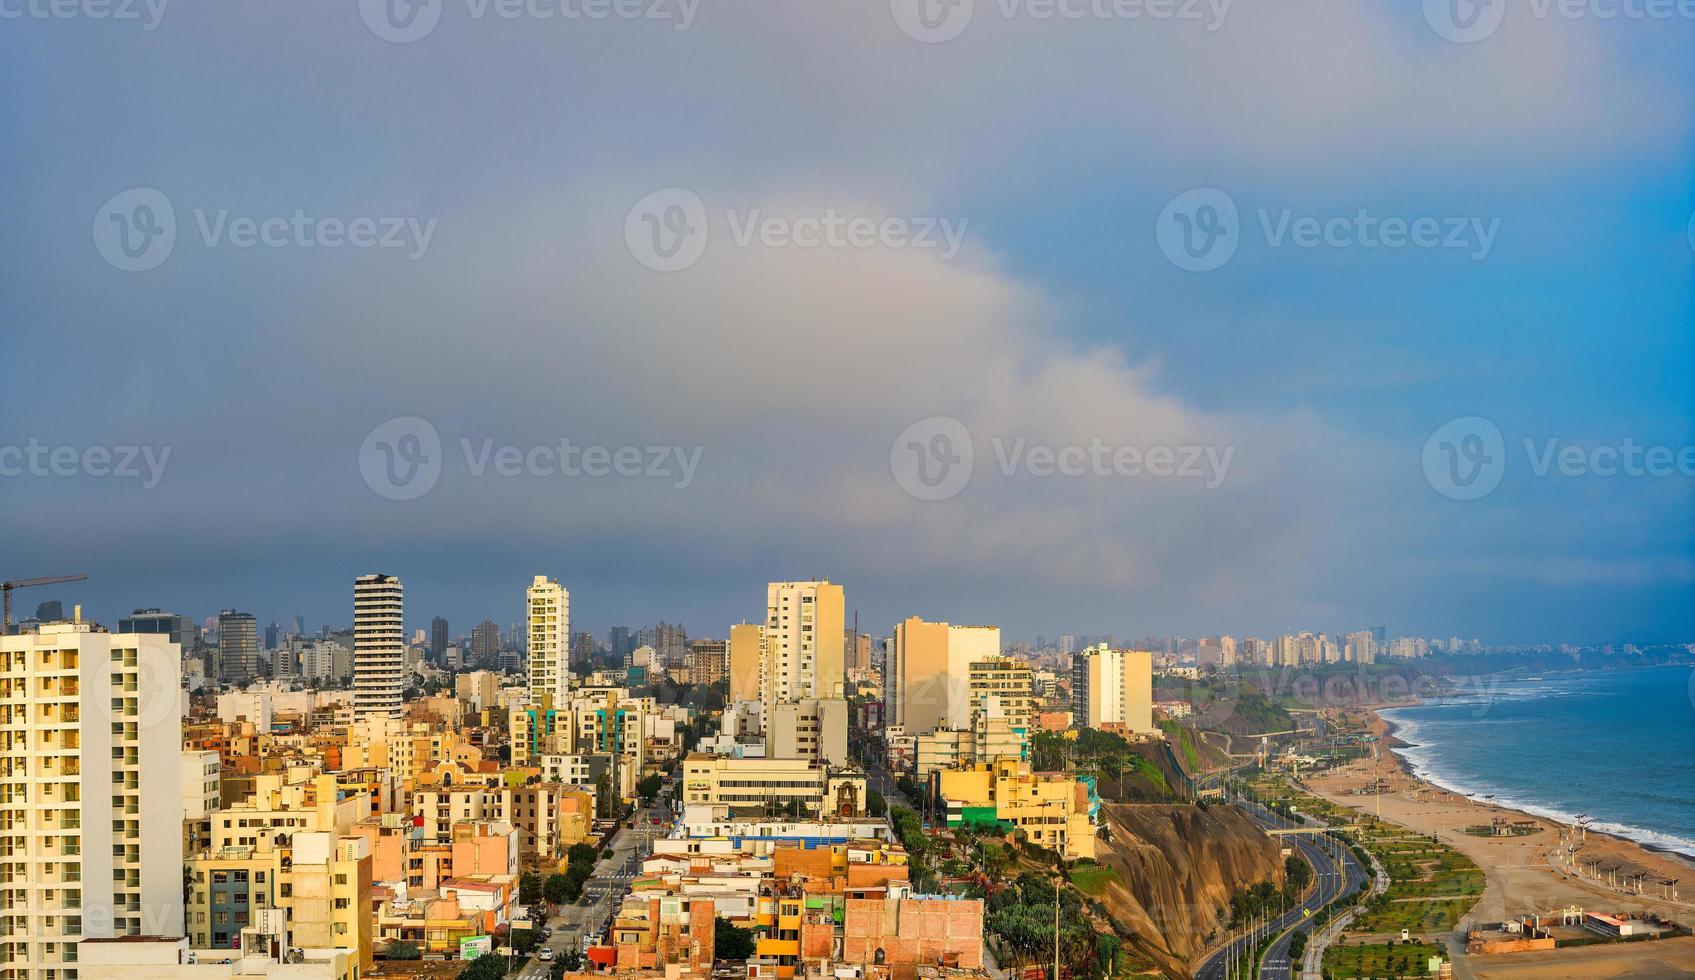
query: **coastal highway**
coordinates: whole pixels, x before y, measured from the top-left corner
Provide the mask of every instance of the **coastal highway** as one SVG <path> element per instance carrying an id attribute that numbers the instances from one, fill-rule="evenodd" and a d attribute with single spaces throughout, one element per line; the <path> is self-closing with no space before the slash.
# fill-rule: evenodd
<path id="1" fill-rule="evenodd" d="M 1321 836 L 1289 835 L 1283 839 L 1299 849 L 1314 869 L 1315 886 L 1303 904 L 1286 912 L 1259 929 L 1254 937 L 1237 937 L 1202 964 L 1195 974 L 1196 980 L 1225 980 L 1228 964 L 1244 956 L 1250 947 L 1250 938 L 1257 941 L 1268 934 L 1281 934 L 1268 950 L 1262 963 L 1261 977 L 1265 980 L 1288 980 L 1298 972 L 1299 965 L 1290 963 L 1289 946 L 1294 931 L 1311 932 L 1312 920 L 1306 915 L 1343 896 L 1356 893 L 1363 889 L 1368 879 L 1351 850 Z M 1261 826 L 1269 829 L 1287 824 L 1282 818 L 1253 803 L 1243 801 L 1238 804 Z"/>

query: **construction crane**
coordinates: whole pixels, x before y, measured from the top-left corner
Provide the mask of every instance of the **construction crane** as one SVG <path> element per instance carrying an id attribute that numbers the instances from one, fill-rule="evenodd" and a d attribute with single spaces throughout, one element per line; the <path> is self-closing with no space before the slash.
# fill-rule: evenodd
<path id="1" fill-rule="evenodd" d="M 88 576 L 84 574 L 47 577 L 9 581 L 0 583 L 0 596 L 3 596 L 3 626 L 0 626 L 0 634 L 10 635 L 12 624 L 11 610 L 12 594 L 14 589 L 53 585 L 87 580 Z"/>

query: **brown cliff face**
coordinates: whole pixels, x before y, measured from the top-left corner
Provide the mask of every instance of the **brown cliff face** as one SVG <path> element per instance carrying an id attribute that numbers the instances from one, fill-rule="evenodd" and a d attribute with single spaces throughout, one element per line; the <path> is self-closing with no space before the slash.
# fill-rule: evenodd
<path id="1" fill-rule="evenodd" d="M 1263 880 L 1282 885 L 1283 869 L 1279 845 L 1260 831 L 1245 814 L 1231 806 L 1211 806 L 1103 804 L 1103 815 L 1112 837 L 1099 848 L 1099 861 L 1116 869 L 1119 881 L 1108 881 L 1094 895 L 1118 924 L 1137 935 L 1133 944 L 1155 959 L 1170 976 L 1189 977 L 1191 960 L 1208 945 L 1208 939 L 1219 929 L 1233 892 Z"/>

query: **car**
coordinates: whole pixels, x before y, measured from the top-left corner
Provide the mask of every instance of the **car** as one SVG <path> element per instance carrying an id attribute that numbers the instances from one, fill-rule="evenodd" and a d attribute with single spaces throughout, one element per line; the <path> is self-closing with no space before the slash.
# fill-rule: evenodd
<path id="1" fill-rule="evenodd" d="M 536 952 L 537 959 L 543 962 L 548 962 L 554 959 L 554 953 L 551 948 L 543 947 Z"/>

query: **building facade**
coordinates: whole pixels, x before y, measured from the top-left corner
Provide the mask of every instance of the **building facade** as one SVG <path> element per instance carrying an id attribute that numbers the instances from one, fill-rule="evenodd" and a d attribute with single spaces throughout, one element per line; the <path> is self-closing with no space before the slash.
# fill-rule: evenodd
<path id="1" fill-rule="evenodd" d="M 373 574 L 356 578 L 354 594 L 354 633 L 353 672 L 355 692 L 354 712 L 357 718 L 379 715 L 397 717 L 401 713 L 405 671 L 404 612 L 403 586 L 398 578 L 384 574 Z"/>

